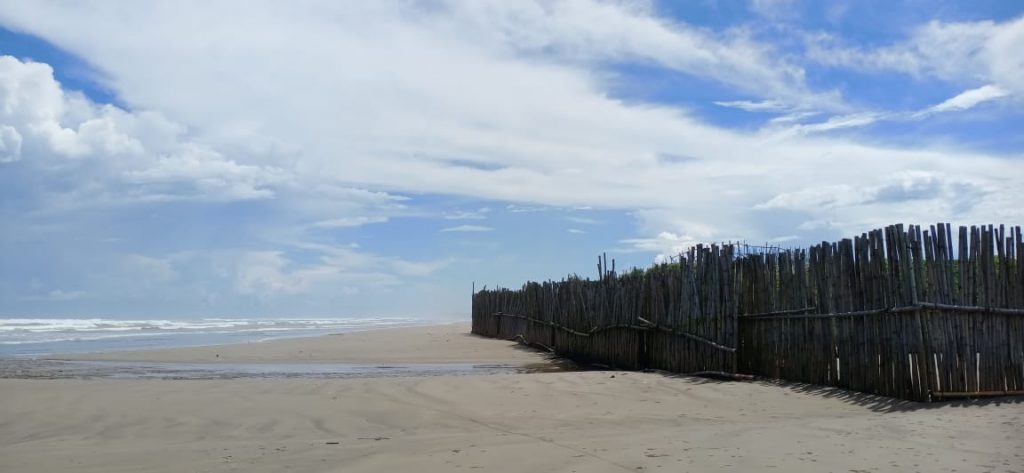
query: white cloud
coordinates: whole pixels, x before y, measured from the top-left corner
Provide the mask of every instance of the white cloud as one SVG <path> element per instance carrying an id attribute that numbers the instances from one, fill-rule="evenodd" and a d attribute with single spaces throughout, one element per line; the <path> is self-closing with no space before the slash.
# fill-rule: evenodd
<path id="1" fill-rule="evenodd" d="M 390 220 L 386 217 L 380 216 L 356 216 L 352 217 L 344 217 L 319 221 L 313 224 L 315 227 L 334 228 L 355 227 L 377 223 L 384 223 Z"/>
<path id="2" fill-rule="evenodd" d="M 329 265 L 320 265 L 305 267 L 291 268 L 292 264 L 281 252 L 273 251 L 253 251 L 244 253 L 238 261 L 237 273 L 235 281 L 235 289 L 242 294 L 267 296 L 281 294 L 292 294 L 308 292 L 316 285 L 332 282 L 342 273 L 341 268 Z"/>
<path id="3" fill-rule="evenodd" d="M 460 225 L 458 226 L 450 227 L 442 229 L 441 232 L 489 232 L 494 230 L 494 228 L 486 226 L 476 225 Z"/>
<path id="4" fill-rule="evenodd" d="M 753 208 L 761 211 L 782 210 L 799 212 L 805 219 L 797 228 L 802 231 L 815 232 L 834 230 L 847 235 L 895 222 L 922 223 L 963 220 L 1001 221 L 1008 215 L 991 204 L 996 201 L 1008 203 L 1008 199 L 1001 196 L 1001 180 L 982 180 L 972 177 L 928 170 L 910 170 L 879 178 L 875 182 L 864 185 L 839 184 L 803 187 L 795 191 L 781 193 Z"/>
<path id="5" fill-rule="evenodd" d="M 172 198 L 192 195 L 213 200 L 238 200 L 257 199 L 273 197 L 275 193 L 271 187 L 287 180 L 287 174 L 279 169 L 242 165 L 226 159 L 219 153 L 190 143 L 181 147 L 178 153 L 160 157 L 152 166 L 145 169 L 125 172 L 123 177 L 127 183 L 141 185 L 158 192 L 167 189 L 162 195 Z"/>
<path id="6" fill-rule="evenodd" d="M 997 86 L 991 84 L 965 91 L 947 100 L 928 109 L 929 112 L 941 112 L 967 110 L 981 103 L 1007 96 L 1009 92 Z"/>
<path id="7" fill-rule="evenodd" d="M 445 12 L 453 17 L 447 27 L 468 30 L 471 35 L 481 35 L 478 39 L 501 48 L 530 53 L 542 52 L 573 61 L 593 62 L 626 60 L 638 60 L 654 62 L 664 67 L 718 82 L 759 97 L 820 106 L 835 107 L 839 98 L 831 93 L 816 93 L 805 86 L 803 68 L 786 61 L 771 45 L 754 39 L 743 28 L 714 32 L 678 21 L 671 21 L 654 15 L 654 9 L 639 2 L 572 0 L 556 2 L 511 2 L 496 1 L 445 1 Z"/>
<path id="8" fill-rule="evenodd" d="M 286 206 L 288 218 L 294 220 L 295 224 L 304 226 L 309 220 L 314 222 L 308 226 L 316 229 L 354 227 L 379 223 L 385 223 L 396 217 L 407 216 L 415 213 L 407 205 L 408 197 L 376 191 L 321 182 L 321 179 L 309 176 L 284 188 L 280 197 L 281 205 Z"/>
<path id="9" fill-rule="evenodd" d="M 932 145 L 909 150 L 823 133 L 868 124 L 888 115 L 846 111 L 834 93 L 809 90 L 800 67 L 744 30 L 712 31 L 656 17 L 654 10 L 613 3 L 578 0 L 562 2 L 434 2 L 258 3 L 205 2 L 188 5 L 117 3 L 12 3 L 0 11 L 0 24 L 39 36 L 87 60 L 105 73 L 106 84 L 132 111 L 98 107 L 54 85 L 51 72 L 19 83 L 32 92 L 34 107 L 14 106 L 1 124 L 15 127 L 23 137 L 20 158 L 27 162 L 44 148 L 64 167 L 84 160 L 103 168 L 102 176 L 145 196 L 219 195 L 221 199 L 276 199 L 302 227 L 321 222 L 370 222 L 410 211 L 393 193 L 449 194 L 512 203 L 507 211 L 579 207 L 638 209 L 639 235 L 668 235 L 631 242 L 666 254 L 681 243 L 743 237 L 762 238 L 793 233 L 775 218 L 751 224 L 750 215 L 786 212 L 794 227 L 805 221 L 826 220 L 853 226 L 913 219 L 1021 220 L 1024 213 L 997 190 L 1024 187 L 1022 160 Z M 930 24 L 891 49 L 867 50 L 824 44 L 817 60 L 842 66 L 898 70 L 996 86 L 1016 94 L 1014 56 L 1016 23 Z M 726 85 L 750 100 L 746 107 L 796 107 L 777 123 L 801 125 L 802 133 L 756 133 L 713 126 L 674 106 L 622 101 L 614 96 L 615 74 L 606 66 L 617 62 L 651 64 Z M 947 177 L 934 197 L 888 202 L 866 200 L 863 190 L 885 186 L 884 176 L 923 170 Z M 816 109 L 839 113 L 819 123 L 801 124 Z M 968 200 L 952 199 L 960 185 L 981 190 Z M 273 268 L 274 258 L 264 255 L 254 261 Z M 701 159 L 667 161 L 663 156 L 695 156 Z M 27 127 L 25 123 L 57 123 L 57 127 Z M 187 153 L 191 142 L 206 152 Z"/>
<path id="10" fill-rule="evenodd" d="M 79 205 L 87 205 L 90 199 L 85 194 L 103 195 L 120 200 L 168 200 L 185 199 L 228 200 L 265 198 L 273 195 L 272 186 L 287 180 L 286 172 L 274 167 L 239 164 L 207 146 L 191 140 L 184 133 L 184 127 L 169 121 L 156 112 L 129 112 L 110 105 L 96 105 L 79 94 L 62 90 L 49 65 L 22 61 L 9 56 L 0 56 L 0 97 L 4 101 L 0 113 L 0 162 L 12 161 L 29 155 L 26 165 L 43 174 L 89 176 L 89 186 L 59 191 L 75 193 Z"/>
<path id="11" fill-rule="evenodd" d="M 839 207 L 855 205 L 863 203 L 870 198 L 870 192 L 857 186 L 839 184 L 804 188 L 794 192 L 786 192 L 776 195 L 766 202 L 755 205 L 754 209 L 795 209 L 820 208 L 829 209 Z"/>
<path id="12" fill-rule="evenodd" d="M 978 186 L 968 178 L 960 178 L 933 171 L 918 170 L 901 172 L 883 179 L 875 185 L 867 186 L 836 185 L 805 188 L 795 192 L 782 193 L 763 203 L 755 206 L 756 209 L 801 209 L 814 208 L 825 209 L 856 206 L 875 203 L 904 203 L 908 201 L 942 199 L 951 203 L 959 199 L 972 197 L 966 191 Z"/>
<path id="13" fill-rule="evenodd" d="M 567 230 L 568 233 L 573 234 L 586 234 L 587 232 L 583 230 L 574 228 L 571 228 Z"/>
<path id="14" fill-rule="evenodd" d="M 852 128 L 866 126 L 874 123 L 882 119 L 889 118 L 890 114 L 885 114 L 868 112 L 854 114 L 834 116 L 829 118 L 823 122 L 804 124 L 797 124 L 787 129 L 787 132 L 802 134 L 825 132 L 847 128 Z"/>
<path id="15" fill-rule="evenodd" d="M 14 128 L 8 125 L 0 126 L 0 163 L 8 162 L 12 162 L 20 159 L 21 152 L 22 138 L 19 132 Z"/>
<path id="16" fill-rule="evenodd" d="M 459 211 L 448 213 L 443 215 L 443 218 L 447 220 L 480 220 L 487 219 L 487 215 L 491 210 L 490 208 L 484 207 L 474 211 Z"/>
<path id="17" fill-rule="evenodd" d="M 635 238 L 622 240 L 621 243 L 624 243 L 638 250 L 656 253 L 655 262 L 660 263 L 666 262 L 676 257 L 695 245 L 702 242 L 702 240 L 689 235 L 675 233 L 666 231 L 661 231 L 653 238 Z"/>
<path id="18" fill-rule="evenodd" d="M 142 279 L 148 282 L 159 283 L 166 283 L 177 279 L 179 275 L 173 266 L 170 260 L 150 257 L 144 255 L 132 254 L 124 257 L 122 264 L 123 268 L 128 275 L 134 280 Z"/>
<path id="19" fill-rule="evenodd" d="M 1011 91 L 1018 96 L 1024 96 L 1024 56 L 1020 52 L 1024 42 L 1024 15 L 1011 22 L 1000 25 L 986 44 L 984 55 L 989 67 L 989 74 L 995 83 Z"/>
<path id="20" fill-rule="evenodd" d="M 741 100 L 739 101 L 716 101 L 715 104 L 723 107 L 736 108 L 750 112 L 784 112 L 792 109 L 793 107 L 780 102 L 771 100 L 758 102 Z"/>
<path id="21" fill-rule="evenodd" d="M 822 112 L 810 111 L 800 111 L 798 112 L 794 112 L 773 118 L 768 122 L 768 126 L 773 127 L 771 126 L 777 127 L 797 123 L 803 120 L 820 114 Z"/>
<path id="22" fill-rule="evenodd" d="M 962 111 L 970 109 L 982 103 L 991 101 L 1005 97 L 1009 95 L 1007 91 L 997 86 L 991 85 L 987 85 L 965 91 L 938 104 L 921 110 L 908 112 L 866 112 L 844 115 L 833 116 L 824 121 L 815 123 L 796 123 L 803 119 L 818 114 L 814 112 L 789 114 L 769 121 L 766 132 L 782 134 L 802 134 L 821 133 L 850 128 L 862 127 L 885 121 L 911 121 L 925 119 L 936 114 Z"/>
<path id="23" fill-rule="evenodd" d="M 448 259 L 415 261 L 363 252 L 352 247 L 303 242 L 292 243 L 290 250 L 302 250 L 318 255 L 313 261 L 302 262 L 282 250 L 202 251 L 173 255 L 167 259 L 176 265 L 194 271 L 220 273 L 230 284 L 230 288 L 238 294 L 268 300 L 275 298 L 302 295 L 321 297 L 341 291 L 347 295 L 386 291 L 431 275 L 452 263 Z"/>
<path id="24" fill-rule="evenodd" d="M 311 250 L 322 254 L 320 261 L 324 264 L 343 269 L 347 272 L 379 274 L 378 273 L 392 274 L 397 277 L 410 276 L 428 276 L 452 263 L 450 259 L 437 259 L 417 261 L 387 256 L 381 256 L 366 252 L 358 251 L 358 245 L 340 246 L 306 242 L 293 242 L 291 246 L 307 250 Z"/>
<path id="25" fill-rule="evenodd" d="M 833 228 L 839 226 L 834 222 L 827 220 L 820 219 L 818 220 L 809 220 L 802 223 L 796 228 L 803 231 L 815 231 L 817 230 Z"/>
<path id="26" fill-rule="evenodd" d="M 808 57 L 820 63 L 869 71 L 890 70 L 920 76 L 929 76 L 971 84 L 990 84 L 1014 95 L 1024 96 L 1024 59 L 1019 52 L 1024 44 L 1024 16 L 1003 22 L 986 21 L 962 22 L 950 22 L 932 21 L 916 28 L 906 40 L 874 49 L 851 47 L 838 44 L 836 39 L 826 35 L 811 36 L 808 41 Z"/>
<path id="27" fill-rule="evenodd" d="M 514 213 L 525 213 L 542 212 L 552 210 L 548 207 L 536 206 L 526 206 L 514 204 L 508 204 L 505 209 L 509 212 Z"/>
<path id="28" fill-rule="evenodd" d="M 601 223 L 600 221 L 592 218 L 584 217 L 573 216 L 569 216 L 565 218 L 571 222 L 579 224 L 588 225 L 597 225 Z"/>

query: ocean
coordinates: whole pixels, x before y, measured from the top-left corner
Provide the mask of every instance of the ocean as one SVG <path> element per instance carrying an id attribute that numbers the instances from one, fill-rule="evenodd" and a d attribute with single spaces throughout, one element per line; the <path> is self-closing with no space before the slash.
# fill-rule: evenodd
<path id="1" fill-rule="evenodd" d="M 142 319 L 134 320 L 99 318 L 0 318 L 0 358 L 35 358 L 53 354 L 101 352 L 253 342 L 284 338 L 311 336 L 393 327 L 429 324 L 428 320 L 405 318 L 370 318 L 212 318 L 190 319 Z"/>

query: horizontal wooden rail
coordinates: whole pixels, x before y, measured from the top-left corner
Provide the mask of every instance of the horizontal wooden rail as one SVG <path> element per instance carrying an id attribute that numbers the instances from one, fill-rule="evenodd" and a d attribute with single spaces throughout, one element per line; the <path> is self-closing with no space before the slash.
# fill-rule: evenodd
<path id="1" fill-rule="evenodd" d="M 810 314 L 788 313 L 783 311 L 750 315 L 741 315 L 742 318 L 786 319 L 793 318 L 825 318 L 859 316 L 873 315 L 885 313 L 895 313 L 912 312 L 927 309 L 964 312 L 989 312 L 1002 315 L 1024 315 L 1024 309 L 1020 309 L 954 305 L 925 302 L 919 302 L 914 305 L 886 308 L 823 314 Z M 803 311 L 806 309 L 798 309 L 793 312 Z"/>
<path id="2" fill-rule="evenodd" d="M 517 318 L 529 321 L 530 322 L 548 326 L 565 331 L 577 336 L 588 337 L 596 333 L 608 330 L 624 328 L 627 329 L 646 330 L 646 327 L 625 324 L 611 325 L 600 327 L 596 327 L 587 332 L 583 332 L 561 325 L 546 321 L 531 318 L 523 315 L 500 312 L 496 312 L 491 315 Z"/>
<path id="3" fill-rule="evenodd" d="M 661 331 L 681 336 L 700 342 L 707 344 L 719 350 L 730 352 L 735 352 L 736 348 L 720 344 L 700 336 L 669 327 L 659 325 L 638 317 L 639 321 L 645 324 L 644 327 Z"/>
<path id="4" fill-rule="evenodd" d="M 918 304 L 919 308 L 959 311 L 972 312 L 990 312 L 1003 315 L 1024 315 L 1024 309 L 974 306 L 967 306 L 953 305 L 925 302 L 919 302 Z"/>
<path id="5" fill-rule="evenodd" d="M 781 310 L 777 311 L 760 313 L 750 314 L 744 314 L 740 317 L 765 317 L 798 314 L 809 312 L 816 310 L 816 307 L 806 307 L 801 309 Z"/>
<path id="6" fill-rule="evenodd" d="M 1024 390 L 1001 390 L 999 391 L 960 392 L 934 392 L 930 395 L 935 399 L 948 399 L 971 398 L 1010 396 L 1019 396 L 1024 395 Z"/>
<path id="7" fill-rule="evenodd" d="M 688 338 L 709 345 L 716 349 L 729 352 L 735 352 L 736 348 L 723 345 L 697 335 L 669 327 L 658 325 L 641 318 L 637 318 L 645 325 L 618 324 L 592 328 L 589 332 L 583 332 L 550 322 L 532 318 L 523 315 L 500 312 L 496 312 L 491 315 L 518 318 L 562 330 L 581 337 L 588 337 L 593 334 L 612 329 L 630 329 L 643 331 L 650 330 L 657 330 Z"/>

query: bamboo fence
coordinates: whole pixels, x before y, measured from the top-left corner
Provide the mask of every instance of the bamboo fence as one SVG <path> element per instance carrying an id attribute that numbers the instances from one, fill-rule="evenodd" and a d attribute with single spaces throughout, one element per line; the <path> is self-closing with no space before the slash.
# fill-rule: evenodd
<path id="1" fill-rule="evenodd" d="M 477 291 L 473 296 L 473 332 L 485 336 L 519 340 L 570 357 L 628 369 L 650 368 L 686 373 L 758 376 L 824 385 L 918 401 L 977 396 L 1024 394 L 1024 244 L 1020 227 L 991 226 L 961 227 L 955 237 L 947 223 L 928 227 L 895 225 L 836 242 L 824 242 L 806 249 L 751 251 L 751 247 L 729 244 L 694 247 L 669 263 L 618 274 L 599 257 L 597 281 L 572 277 L 559 282 L 528 283 L 518 290 L 502 289 Z"/>

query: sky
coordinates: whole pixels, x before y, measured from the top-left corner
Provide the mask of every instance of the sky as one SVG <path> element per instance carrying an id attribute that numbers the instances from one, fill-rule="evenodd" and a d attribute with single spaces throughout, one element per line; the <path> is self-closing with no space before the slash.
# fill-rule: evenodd
<path id="1" fill-rule="evenodd" d="M 1024 214 L 1024 3 L 1015 0 L 818 2 L 790 0 L 716 1 L 481 0 L 81 2 L 0 0 L 0 317 L 250 317 L 363 316 L 468 317 L 472 287 L 517 287 L 525 281 L 596 275 L 596 256 L 604 252 L 622 268 L 660 262 L 696 243 L 732 241 L 795 247 L 851 236 L 892 223 L 1021 224 Z"/>

